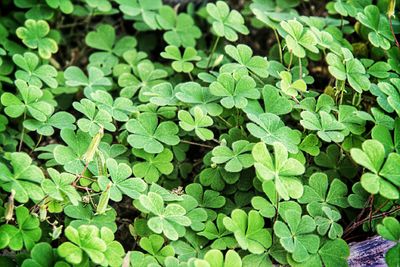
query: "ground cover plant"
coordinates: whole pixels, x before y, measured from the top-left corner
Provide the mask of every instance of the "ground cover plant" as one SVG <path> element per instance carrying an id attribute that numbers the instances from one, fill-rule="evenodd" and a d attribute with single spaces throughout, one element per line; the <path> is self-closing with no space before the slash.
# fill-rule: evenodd
<path id="1" fill-rule="evenodd" d="M 286 265 L 295 266 L 347 266 L 350 242 L 364 240 L 375 234 L 396 243 L 384 256 L 389 267 L 400 266 L 400 200 L 400 45 L 395 35 L 400 33 L 399 7 L 395 0 L 333 0 L 329 1 L 295 0 L 201 1 L 121 0 L 2 0 L 0 8 L 0 266 L 38 267 L 43 266 L 108 266 L 225 267 Z"/>

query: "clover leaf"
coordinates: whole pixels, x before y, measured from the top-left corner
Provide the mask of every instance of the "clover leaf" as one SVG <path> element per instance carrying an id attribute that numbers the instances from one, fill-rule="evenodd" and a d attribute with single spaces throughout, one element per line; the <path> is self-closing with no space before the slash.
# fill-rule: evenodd
<path id="1" fill-rule="evenodd" d="M 75 134 L 75 131 L 71 129 L 63 129 L 60 133 L 61 138 L 68 146 L 61 145 L 57 145 L 54 149 L 54 158 L 57 163 L 63 165 L 63 168 L 68 172 L 76 174 L 81 173 L 84 168 L 83 157 L 88 148 L 91 141 L 90 135 L 79 130 Z"/>
<path id="2" fill-rule="evenodd" d="M 219 98 L 210 93 L 207 87 L 203 87 L 199 84 L 194 82 L 187 82 L 179 85 L 179 91 L 175 94 L 177 99 L 185 103 L 191 104 L 193 106 L 192 110 L 196 107 L 200 107 L 203 111 L 213 116 L 219 116 L 222 112 L 222 107 L 216 102 Z"/>
<path id="3" fill-rule="evenodd" d="M 127 140 L 132 147 L 140 149 L 144 149 L 148 153 L 156 154 L 163 151 L 163 144 L 170 145 L 174 145 L 178 144 L 180 139 L 177 135 L 179 130 L 175 123 L 171 121 L 158 123 L 158 119 L 155 114 L 147 113 L 141 113 L 137 119 L 132 119 L 127 122 L 126 127 L 128 131 L 133 133 L 129 135 Z"/>
<path id="4" fill-rule="evenodd" d="M 192 47 L 186 47 L 182 55 L 178 47 L 173 45 L 170 45 L 165 48 L 165 52 L 163 52 L 159 55 L 164 58 L 173 60 L 171 67 L 177 72 L 180 72 L 189 73 L 193 70 L 194 66 L 192 62 L 193 61 L 199 61 L 201 58 L 197 55 L 197 51 Z"/>
<path id="5" fill-rule="evenodd" d="M 196 43 L 196 39 L 201 38 L 201 33 L 200 29 L 196 26 L 193 19 L 190 15 L 185 13 L 181 13 L 177 14 L 173 8 L 169 6 L 163 6 L 159 9 L 159 13 L 156 18 L 158 23 L 162 29 L 167 30 L 163 35 L 164 40 L 170 45 L 188 47 L 194 47 Z"/>
<path id="6" fill-rule="evenodd" d="M 133 149 L 133 153 L 136 157 L 141 158 L 145 160 L 144 162 L 135 162 L 133 166 L 133 173 L 136 177 L 140 178 L 144 178 L 147 183 L 157 182 L 159 178 L 162 174 L 167 175 L 171 174 L 175 168 L 171 162 L 173 159 L 173 155 L 170 149 L 165 148 L 162 152 L 156 155 L 148 153 L 142 150 Z"/>
<path id="7" fill-rule="evenodd" d="M 144 192 L 147 188 L 147 184 L 142 180 L 138 178 L 129 178 L 132 173 L 132 169 L 127 164 L 123 163 L 117 163 L 117 161 L 111 158 L 106 160 L 106 166 L 111 177 L 110 198 L 112 200 L 118 202 L 122 200 L 122 195 L 126 195 L 133 199 L 139 199 L 140 193 Z M 99 185 L 102 190 L 106 189 L 110 182 L 105 176 L 100 176 L 98 180 Z"/>
<path id="8" fill-rule="evenodd" d="M 253 144 L 245 140 L 240 140 L 232 143 L 232 149 L 225 145 L 220 145 L 214 148 L 212 152 L 213 156 L 211 159 L 214 163 L 221 164 L 226 163 L 224 167 L 226 171 L 231 172 L 239 172 L 243 169 L 251 167 L 253 164 L 253 158 L 251 154 L 245 152 L 249 152 L 253 149 Z"/>
<path id="9" fill-rule="evenodd" d="M 280 87 L 283 93 L 287 95 L 292 97 L 296 97 L 297 96 L 299 91 L 302 92 L 306 92 L 307 88 L 307 86 L 303 79 L 299 79 L 295 81 L 292 82 L 292 77 L 291 73 L 286 71 L 283 71 L 279 73 L 280 79 L 281 77 Z"/>
<path id="10" fill-rule="evenodd" d="M 255 123 L 249 123 L 246 125 L 250 133 L 254 136 L 260 139 L 267 144 L 271 145 L 275 142 L 279 142 L 283 144 L 290 153 L 298 153 L 298 146 L 297 146 L 300 142 L 300 137 L 298 133 L 294 130 L 286 126 L 278 116 L 274 114 L 270 113 L 264 113 L 259 115 L 248 114 L 249 119 Z"/>
<path id="11" fill-rule="evenodd" d="M 64 266 L 66 263 L 59 258 L 56 252 L 49 243 L 42 242 L 36 244 L 31 251 L 30 256 L 30 258 L 24 260 L 21 266 L 24 267 L 37 267 L 54 266 L 58 267 L 60 266 Z"/>
<path id="12" fill-rule="evenodd" d="M 383 145 L 379 141 L 373 140 L 367 140 L 362 143 L 362 149 L 356 148 L 352 148 L 350 152 L 353 159 L 356 163 L 371 171 L 363 174 L 361 178 L 361 184 L 365 190 L 372 194 L 380 194 L 384 197 L 390 199 L 397 199 L 399 196 L 398 186 L 400 186 L 400 171 L 398 167 L 400 163 L 400 155 L 396 153 L 390 153 L 385 160 L 385 150 Z"/>
<path id="13" fill-rule="evenodd" d="M 213 240 L 212 244 L 210 246 L 211 248 L 216 249 L 224 250 L 227 248 L 232 248 L 236 245 L 236 241 L 234 237 L 232 236 L 230 231 L 226 229 L 223 223 L 223 219 L 227 216 L 219 213 L 214 224 L 211 220 L 206 222 L 204 230 L 197 234 L 205 237 L 209 240 Z"/>
<path id="14" fill-rule="evenodd" d="M 20 94 L 19 93 L 18 97 L 11 93 L 7 92 L 3 93 L 1 97 L 1 102 L 5 107 L 5 112 L 9 117 L 14 118 L 19 117 L 27 112 L 35 119 L 42 122 L 46 121 L 49 116 L 53 113 L 54 109 L 52 105 L 45 101 L 41 100 L 43 93 L 37 86 L 29 85 L 25 82 L 17 79 L 15 83 Z"/>
<path id="15" fill-rule="evenodd" d="M 308 29 L 303 27 L 303 25 L 295 19 L 292 20 L 282 21 L 280 25 L 284 31 L 283 35 L 285 39 L 288 49 L 296 56 L 303 59 L 306 55 L 306 49 L 314 53 L 318 53 L 317 40 L 313 33 Z"/>
<path id="16" fill-rule="evenodd" d="M 164 208 L 164 201 L 160 195 L 149 191 L 148 195 L 141 195 L 139 199 L 141 205 L 149 212 L 154 215 L 154 216 L 149 219 L 147 223 L 148 227 L 154 232 L 159 234 L 162 233 L 170 240 L 177 240 L 179 236 L 184 235 L 185 231 L 184 226 L 188 226 L 191 224 L 191 220 L 185 216 L 186 212 L 184 208 L 177 204 L 169 204 Z"/>
<path id="17" fill-rule="evenodd" d="M 60 173 L 54 169 L 50 168 L 46 170 L 49 174 L 51 179 L 44 179 L 41 184 L 41 186 L 46 194 L 52 198 L 59 201 L 63 201 L 67 198 L 74 206 L 78 205 L 78 202 L 81 201 L 81 197 L 74 187 L 70 184 L 76 179 L 75 175 L 67 173 Z"/>
<path id="18" fill-rule="evenodd" d="M 264 220 L 262 216 L 256 211 L 252 210 L 247 214 L 242 209 L 236 209 L 231 212 L 231 217 L 226 217 L 222 220 L 226 229 L 234 233 L 235 238 L 241 248 L 255 254 L 260 254 L 270 247 L 272 243 L 272 238 L 268 230 L 264 228 Z"/>
<path id="19" fill-rule="evenodd" d="M 212 28 L 216 35 L 220 37 L 224 37 L 228 40 L 233 42 L 237 40 L 238 36 L 237 32 L 244 34 L 248 34 L 249 32 L 248 28 L 244 24 L 244 20 L 242 16 L 238 11 L 234 10 L 230 10 L 228 4 L 222 1 L 217 1 L 216 4 L 212 3 L 208 3 L 206 7 L 207 12 L 209 15 L 210 22 L 212 23 Z"/>
<path id="20" fill-rule="evenodd" d="M 52 55 L 58 51 L 58 46 L 55 40 L 46 36 L 50 33 L 50 28 L 47 22 L 43 20 L 35 20 L 29 19 L 24 22 L 25 27 L 20 27 L 16 30 L 16 34 L 22 41 L 26 46 L 32 49 L 38 49 L 39 56 L 45 59 L 49 59 Z"/>
<path id="21" fill-rule="evenodd" d="M 43 192 L 40 185 L 44 178 L 43 172 L 38 166 L 32 165 L 32 161 L 31 157 L 27 154 L 23 152 L 15 152 L 10 154 L 10 163 L 12 167 L 12 171 L 10 171 L 6 164 L 0 161 L 0 177 L 1 185 L 2 189 L 8 192 L 15 191 L 15 200 L 21 203 L 25 203 L 29 201 L 29 199 L 36 201 L 40 201 L 44 196 Z"/>
<path id="22" fill-rule="evenodd" d="M 0 236 L 5 236 L 6 234 L 9 238 L 8 242 L 8 246 L 11 250 L 18 251 L 24 248 L 28 250 L 32 249 L 37 241 L 41 238 L 42 232 L 41 228 L 39 228 L 40 224 L 39 219 L 35 216 L 30 214 L 28 209 L 24 206 L 20 206 L 15 208 L 16 220 L 16 225 L 7 224 L 3 224 L 0 228 Z"/>
<path id="23" fill-rule="evenodd" d="M 267 59 L 260 56 L 253 56 L 253 51 L 248 45 L 240 44 L 236 46 L 229 45 L 225 46 L 225 52 L 232 58 L 237 62 L 235 63 L 230 63 L 224 64 L 221 68 L 221 72 L 227 72 L 231 73 L 236 71 L 247 70 L 256 75 L 263 78 L 267 78 L 269 76 L 268 67 L 268 63 Z"/>
<path id="24" fill-rule="evenodd" d="M 345 130 L 345 125 L 338 121 L 336 119 L 334 116 L 324 111 L 320 111 L 318 114 L 308 111 L 302 111 L 301 114 L 302 120 L 300 121 L 301 125 L 305 128 L 313 131 L 317 131 L 317 135 L 325 142 L 342 142 L 344 138 L 343 130 Z"/>
<path id="25" fill-rule="evenodd" d="M 75 228 L 77 228 L 83 225 L 92 225 L 100 229 L 103 227 L 110 228 L 114 233 L 117 229 L 117 226 L 115 222 L 116 216 L 116 212 L 112 209 L 108 209 L 105 213 L 101 214 L 95 214 L 92 207 L 89 205 L 84 205 L 80 202 L 77 206 L 69 205 L 64 208 L 64 214 L 75 220 L 70 221 L 69 225 Z"/>
<path id="26" fill-rule="evenodd" d="M 368 90 L 371 84 L 366 73 L 365 67 L 362 64 L 358 59 L 355 59 L 350 51 L 342 48 L 343 56 L 339 56 L 333 53 L 327 53 L 326 60 L 329 66 L 328 67 L 329 72 L 337 79 L 341 81 L 348 81 L 351 87 L 359 93 Z"/>
<path id="27" fill-rule="evenodd" d="M 400 79 L 396 78 L 393 78 L 389 80 L 392 83 L 384 82 L 379 82 L 378 85 L 378 92 L 374 92 L 373 91 L 374 95 L 379 94 L 378 99 L 378 101 L 384 110 L 388 112 L 392 112 L 395 111 L 400 117 Z"/>
<path id="28" fill-rule="evenodd" d="M 339 212 L 329 208 L 330 207 L 322 207 L 323 213 L 324 211 L 324 216 L 316 216 L 315 218 L 315 222 L 317 226 L 317 230 L 319 234 L 323 236 L 327 234 L 328 232 L 328 236 L 331 240 L 332 239 L 340 238 L 341 237 L 343 233 L 343 229 L 341 225 L 336 222 L 341 219 L 341 216 Z"/>
<path id="29" fill-rule="evenodd" d="M 65 242 L 60 245 L 57 249 L 58 254 L 62 257 L 68 262 L 72 264 L 79 264 L 84 261 L 86 257 L 89 257 L 93 262 L 97 264 L 101 264 L 105 259 L 104 252 L 106 251 L 107 247 L 106 243 L 100 238 L 99 234 L 100 230 L 96 226 L 88 225 L 80 225 L 77 229 L 69 225 L 65 230 L 65 236 L 71 242 Z"/>
<path id="30" fill-rule="evenodd" d="M 27 129 L 31 131 L 36 131 L 40 134 L 46 136 L 50 136 L 54 134 L 54 128 L 63 129 L 68 129 L 75 130 L 76 126 L 74 125 L 75 121 L 75 117 L 69 113 L 62 111 L 52 114 L 45 122 L 32 119 L 28 119 L 23 122 L 23 126 Z"/>
<path id="31" fill-rule="evenodd" d="M 242 261 L 238 253 L 233 250 L 228 250 L 225 255 L 225 258 L 221 251 L 214 249 L 212 249 L 207 252 L 204 256 L 204 260 L 198 260 L 198 259 L 194 261 L 194 266 L 197 267 L 238 267 L 242 266 Z"/>
<path id="32" fill-rule="evenodd" d="M 49 6 L 50 7 L 54 9 L 59 9 L 65 14 L 70 14 L 73 12 L 74 8 L 74 7 L 71 1 L 69 0 L 46 0 L 46 2 Z"/>
<path id="33" fill-rule="evenodd" d="M 35 53 L 27 52 L 22 55 L 16 53 L 13 57 L 13 61 L 18 67 L 23 70 L 18 70 L 15 74 L 16 78 L 23 80 L 29 84 L 34 85 L 41 88 L 43 84 L 43 82 L 52 88 L 56 88 L 58 86 L 58 82 L 55 78 L 57 75 L 57 71 L 53 66 L 46 64 L 40 64 L 39 59 Z"/>
<path id="34" fill-rule="evenodd" d="M 115 120 L 120 121 L 128 121 L 129 115 L 133 112 L 137 110 L 133 105 L 132 101 L 130 99 L 123 97 L 118 97 L 114 99 L 108 92 L 97 90 L 91 94 L 91 97 L 96 104 L 99 109 L 107 111 Z"/>
<path id="35" fill-rule="evenodd" d="M 263 182 L 265 182 L 273 180 L 278 194 L 284 199 L 287 200 L 290 198 L 300 198 L 303 194 L 303 185 L 295 176 L 303 174 L 305 170 L 304 166 L 296 159 L 288 157 L 288 151 L 283 144 L 276 142 L 273 144 L 274 150 L 274 159 L 263 142 L 259 142 L 253 147 L 252 154 L 255 161 L 254 165 L 256 169 L 257 177 Z"/>
<path id="36" fill-rule="evenodd" d="M 88 132 L 92 136 L 96 135 L 100 131 L 104 129 L 112 132 L 116 130 L 115 126 L 112 123 L 112 118 L 110 114 L 106 110 L 102 109 L 97 110 L 95 103 L 88 99 L 83 98 L 80 102 L 74 102 L 73 107 L 78 111 L 84 114 L 87 118 L 82 118 L 77 121 L 77 124 L 80 130 L 84 132 Z"/>
<path id="37" fill-rule="evenodd" d="M 328 178 L 326 174 L 317 172 L 312 175 L 309 179 L 308 185 L 304 186 L 304 193 L 299 200 L 300 203 L 307 203 L 307 210 L 311 216 L 324 216 L 323 207 L 328 207 L 332 209 L 336 206 L 337 207 L 345 208 L 349 206 L 346 198 L 347 192 L 347 188 L 345 184 L 340 180 L 336 178 L 329 184 Z"/>
<path id="38" fill-rule="evenodd" d="M 275 235 L 279 237 L 280 243 L 284 249 L 290 253 L 295 261 L 299 262 L 303 262 L 307 260 L 310 256 L 310 254 L 316 253 L 318 251 L 320 240 L 318 236 L 311 233 L 315 230 L 316 226 L 315 222 L 310 216 L 306 215 L 301 216 L 300 212 L 296 210 L 287 210 L 284 219 L 286 223 L 280 221 L 276 221 L 273 228 Z"/>
<path id="39" fill-rule="evenodd" d="M 256 86 L 254 79 L 247 75 L 242 75 L 236 76 L 227 73 L 223 73 L 218 76 L 217 80 L 210 84 L 210 92 L 214 95 L 222 98 L 220 101 L 223 106 L 229 109 L 235 107 L 241 109 L 245 108 L 248 103 L 248 99 L 257 99 L 260 97 L 260 93 Z"/>
<path id="40" fill-rule="evenodd" d="M 395 266 L 399 264 L 400 237 L 400 224 L 398 220 L 396 218 L 392 217 L 387 217 L 382 220 L 382 223 L 377 225 L 377 231 L 384 239 L 396 242 L 397 244 L 393 247 L 388 250 L 385 255 L 385 260 L 389 267 Z"/>
<path id="41" fill-rule="evenodd" d="M 149 253 L 156 258 L 159 262 L 163 262 L 166 257 L 170 256 L 174 256 L 175 254 L 173 247 L 171 245 L 163 246 L 164 244 L 164 238 L 159 235 L 153 234 L 148 237 L 143 237 L 140 241 L 140 247 Z"/>
<path id="42" fill-rule="evenodd" d="M 194 107 L 194 117 L 187 111 L 181 109 L 178 113 L 179 122 L 179 126 L 184 130 L 189 132 L 194 130 L 196 135 L 203 141 L 214 139 L 214 135 L 212 131 L 206 128 L 213 125 L 213 121 L 211 117 L 207 116 L 200 107 Z"/>
<path id="43" fill-rule="evenodd" d="M 382 16 L 378 7 L 374 5 L 369 5 L 364 8 L 363 12 L 360 12 L 356 15 L 359 22 L 368 28 L 372 30 L 368 35 L 368 38 L 372 45 L 376 47 L 380 47 L 385 50 L 388 50 L 391 46 L 391 42 L 393 41 L 393 37 L 390 31 L 389 23 L 386 17 Z"/>
<path id="44" fill-rule="evenodd" d="M 147 27 L 143 27 L 143 25 L 139 22 L 135 22 L 135 27 L 141 29 L 149 28 L 152 29 L 157 29 L 158 25 L 156 20 L 157 12 L 162 6 L 162 1 L 160 0 L 117 0 L 116 2 L 120 5 L 119 7 L 121 11 L 125 14 L 129 16 L 134 16 L 132 17 L 140 16 L 141 19 Z"/>

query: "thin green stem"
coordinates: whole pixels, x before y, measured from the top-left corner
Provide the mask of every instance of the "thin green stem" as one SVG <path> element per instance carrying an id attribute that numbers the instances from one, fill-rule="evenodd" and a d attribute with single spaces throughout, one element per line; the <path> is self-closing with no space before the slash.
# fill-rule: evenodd
<path id="1" fill-rule="evenodd" d="M 282 47 L 278 33 L 276 29 L 272 30 L 274 31 L 275 37 L 277 41 L 278 45 L 279 53 L 280 61 L 283 65 L 283 60 Z"/>
<path id="2" fill-rule="evenodd" d="M 211 61 L 215 52 L 217 46 L 220 39 L 219 35 L 215 40 L 210 54 L 209 60 L 208 60 L 206 68 L 208 69 L 211 63 Z"/>
<path id="3" fill-rule="evenodd" d="M 23 125 L 22 123 L 22 129 L 20 139 L 18 151 L 20 152 L 22 148 L 23 141 L 25 130 L 24 126 Z M 26 111 L 24 112 L 23 121 L 25 121 L 26 117 Z"/>
<path id="4" fill-rule="evenodd" d="M 193 78 L 190 72 L 188 72 L 188 75 L 191 81 L 193 81 Z"/>
<path id="5" fill-rule="evenodd" d="M 293 53 L 294 52 L 290 51 L 290 58 L 289 63 L 287 69 L 289 72 L 291 69 L 291 67 L 293 59 Z"/>
<path id="6" fill-rule="evenodd" d="M 299 66 L 299 79 L 302 79 L 303 75 L 302 66 L 301 58 L 298 58 Z"/>

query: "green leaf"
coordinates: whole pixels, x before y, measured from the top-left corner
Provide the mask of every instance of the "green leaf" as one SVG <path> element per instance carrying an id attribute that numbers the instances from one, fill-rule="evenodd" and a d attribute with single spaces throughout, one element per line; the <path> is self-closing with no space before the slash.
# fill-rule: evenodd
<path id="1" fill-rule="evenodd" d="M 270 247 L 272 243 L 272 238 L 270 234 L 267 229 L 264 229 L 264 220 L 262 216 L 257 212 L 252 210 L 247 214 L 242 210 L 236 209 L 232 211 L 231 218 L 226 216 L 223 220 L 224 225 L 226 229 L 234 233 L 236 239 L 238 243 L 241 248 L 255 254 L 260 254 Z"/>
<path id="2" fill-rule="evenodd" d="M 244 24 L 244 20 L 242 16 L 238 11 L 234 10 L 230 10 L 228 4 L 222 1 L 217 1 L 216 4 L 210 3 L 207 4 L 206 9 L 209 16 L 210 23 L 212 23 L 212 28 L 216 35 L 220 37 L 224 37 L 228 40 L 233 42 L 237 40 L 238 36 L 237 32 L 247 35 L 249 32 L 248 28 Z"/>
<path id="3" fill-rule="evenodd" d="M 298 91 L 302 92 L 306 92 L 307 88 L 307 86 L 303 79 L 300 79 L 292 82 L 292 77 L 291 73 L 286 71 L 283 71 L 279 73 L 280 79 L 281 77 L 280 87 L 283 93 L 287 95 L 292 97 L 296 97 L 298 95 Z"/>
<path id="4" fill-rule="evenodd" d="M 198 260 L 200 259 L 195 260 L 194 265 L 196 267 L 241 267 L 242 265 L 242 261 L 238 253 L 233 250 L 228 250 L 224 258 L 224 256 L 221 251 L 214 249 L 212 249 L 207 252 L 204 256 L 204 260 Z"/>
<path id="5" fill-rule="evenodd" d="M 177 145 L 180 139 L 177 135 L 179 130 L 175 123 L 171 121 L 158 123 L 158 119 L 155 114 L 147 113 L 141 113 L 137 119 L 132 119 L 127 122 L 126 127 L 128 131 L 132 133 L 128 137 L 128 141 L 131 146 L 135 148 L 142 149 L 148 153 L 154 154 L 159 153 L 163 151 L 164 145 L 162 144 L 171 145 Z"/>
<path id="6" fill-rule="evenodd" d="M 34 246 L 36 242 L 40 240 L 42 234 L 42 230 L 40 228 L 40 224 L 39 219 L 35 216 L 30 214 L 28 209 L 24 206 L 20 206 L 15 208 L 16 220 L 16 225 L 7 224 L 3 224 L 0 228 L 0 236 L 8 235 L 9 239 L 8 246 L 11 250 L 18 251 L 24 249 L 31 250 Z"/>
<path id="7" fill-rule="evenodd" d="M 43 20 L 35 20 L 29 19 L 24 22 L 24 27 L 20 27 L 16 30 L 16 34 L 22 41 L 26 46 L 32 49 L 38 49 L 39 56 L 45 59 L 49 59 L 52 55 L 58 51 L 58 46 L 56 42 L 51 37 L 47 37 L 50 31 L 50 28 L 47 22 Z"/>
<path id="8" fill-rule="evenodd" d="M 130 166 L 124 163 L 117 163 L 117 161 L 111 158 L 106 160 L 106 166 L 111 178 L 110 199 L 119 203 L 122 199 L 122 195 L 126 195 L 133 199 L 138 199 L 141 193 L 143 193 L 147 189 L 147 185 L 142 179 L 138 178 L 130 178 L 132 174 L 132 170 Z M 102 190 L 106 190 L 110 182 L 108 178 L 104 176 L 100 176 L 98 180 L 99 185 Z"/>
<path id="9" fill-rule="evenodd" d="M 211 117 L 207 116 L 200 107 L 195 107 L 193 111 L 194 117 L 187 111 L 181 109 L 178 113 L 179 122 L 179 126 L 184 130 L 189 132 L 194 130 L 196 134 L 200 139 L 204 141 L 213 139 L 214 135 L 212 131 L 206 128 L 213 125 L 213 121 Z"/>
<path id="10" fill-rule="evenodd" d="M 66 264 L 65 262 L 58 261 L 57 262 L 58 258 L 56 251 L 52 247 L 50 244 L 44 242 L 40 243 L 37 243 L 33 248 L 31 251 L 30 258 L 24 260 L 22 264 L 22 267 L 43 267 L 58 266 L 57 264 L 65 263 Z"/>
<path id="11" fill-rule="evenodd" d="M 320 111 L 319 113 L 313 113 L 309 111 L 302 111 L 301 114 L 302 119 L 300 122 L 303 127 L 309 130 L 313 131 L 317 131 L 317 135 L 325 142 L 342 142 L 344 138 L 343 130 L 345 129 L 345 125 L 336 120 L 334 116 L 324 111 Z"/>
<path id="12" fill-rule="evenodd" d="M 296 176 L 303 174 L 305 170 L 304 166 L 297 160 L 293 158 L 289 158 L 288 152 L 284 145 L 277 142 L 273 144 L 274 150 L 274 158 L 270 153 L 264 143 L 260 142 L 253 147 L 252 154 L 255 161 L 254 165 L 256 169 L 257 177 L 263 182 L 265 182 L 273 180 L 278 193 L 283 199 L 287 200 L 290 198 L 300 198 L 303 194 L 303 186 L 300 180 L 297 179 Z"/>
<path id="13" fill-rule="evenodd" d="M 165 52 L 163 52 L 159 55 L 164 58 L 173 60 L 172 64 L 172 68 L 177 72 L 180 72 L 189 73 L 193 70 L 194 66 L 192 62 L 193 61 L 199 61 L 201 58 L 197 55 L 197 51 L 192 47 L 186 47 L 183 53 L 184 54 L 182 54 L 177 46 L 170 45 L 165 48 Z"/>
<path id="14" fill-rule="evenodd" d="M 29 199 L 36 201 L 43 200 L 44 194 L 39 184 L 44 180 L 44 176 L 42 170 L 38 166 L 32 165 L 32 161 L 31 157 L 27 154 L 23 152 L 15 152 L 10 154 L 10 163 L 12 167 L 12 171 L 10 171 L 6 164 L 0 162 L 0 177 L 1 185 L 2 189 L 8 192 L 15 191 L 15 200 L 21 203 L 25 203 L 29 201 Z"/>
<path id="15" fill-rule="evenodd" d="M 162 236 L 153 234 L 148 237 L 143 237 L 140 241 L 140 247 L 156 258 L 159 262 L 163 262 L 166 257 L 175 255 L 175 251 L 171 245 L 162 246 L 164 245 L 164 239 Z"/>
<path id="16" fill-rule="evenodd" d="M 253 158 L 251 154 L 245 152 L 249 152 L 253 149 L 253 144 L 245 140 L 240 140 L 233 143 L 231 149 L 225 145 L 220 145 L 216 147 L 212 150 L 213 157 L 211 159 L 214 163 L 221 164 L 225 164 L 224 169 L 229 172 L 239 172 L 243 170 L 252 166 L 253 164 Z"/>

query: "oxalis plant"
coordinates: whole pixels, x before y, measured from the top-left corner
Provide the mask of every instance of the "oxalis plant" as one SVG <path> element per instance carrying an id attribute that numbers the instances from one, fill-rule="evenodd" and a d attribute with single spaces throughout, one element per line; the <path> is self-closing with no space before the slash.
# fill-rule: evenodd
<path id="1" fill-rule="evenodd" d="M 400 82 L 399 7 L 395 0 L 353 0 L 310 1 L 292 0 L 208 1 L 116 0 L 3 0 L 0 7 L 0 266 L 43 267 L 47 266 L 202 267 L 326 266 L 331 267 L 347 266 L 350 253 L 349 243 L 378 235 L 394 244 L 384 257 L 388 266 L 400 266 Z"/>

